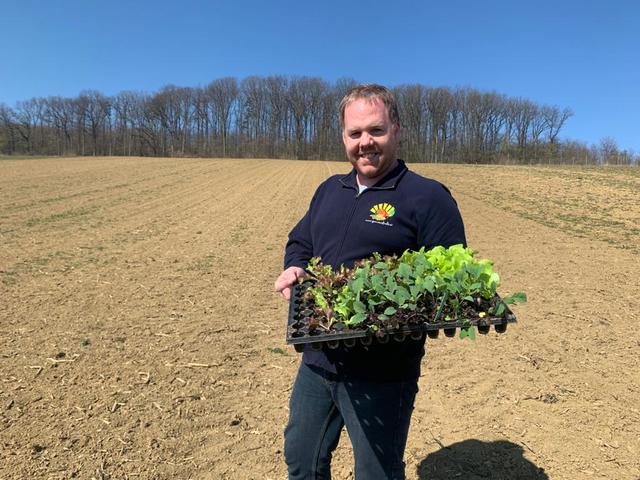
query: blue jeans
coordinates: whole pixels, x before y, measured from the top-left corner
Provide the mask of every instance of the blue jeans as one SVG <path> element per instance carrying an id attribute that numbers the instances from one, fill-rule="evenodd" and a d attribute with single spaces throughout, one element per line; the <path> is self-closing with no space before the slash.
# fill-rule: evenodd
<path id="1" fill-rule="evenodd" d="M 284 451 L 290 480 L 331 480 L 330 466 L 331 456 L 338 443 L 341 430 L 345 425 L 352 444 L 355 462 L 355 480 L 405 480 L 404 453 L 415 396 L 418 390 L 417 380 L 381 383 L 356 380 L 329 380 L 301 362 L 291 395 L 289 421 L 285 431 L 285 446 Z"/>

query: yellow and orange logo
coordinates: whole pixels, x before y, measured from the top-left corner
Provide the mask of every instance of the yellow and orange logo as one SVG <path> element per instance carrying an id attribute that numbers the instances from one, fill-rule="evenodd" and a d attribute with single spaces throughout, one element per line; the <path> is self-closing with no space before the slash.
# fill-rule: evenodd
<path id="1" fill-rule="evenodd" d="M 371 219 L 378 221 L 384 221 L 391 217 L 395 214 L 395 207 L 387 203 L 380 203 L 373 206 L 370 210 L 372 212 Z"/>

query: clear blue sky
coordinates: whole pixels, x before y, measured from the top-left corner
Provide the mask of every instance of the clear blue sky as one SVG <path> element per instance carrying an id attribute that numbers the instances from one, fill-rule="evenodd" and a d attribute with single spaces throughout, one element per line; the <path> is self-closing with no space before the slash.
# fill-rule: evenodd
<path id="1" fill-rule="evenodd" d="M 14 107 L 16 101 L 39 96 L 76 96 L 83 90 L 95 89 L 109 96 L 124 90 L 154 92 L 164 85 L 199 86 L 219 77 L 281 74 L 317 76 L 331 82 L 342 77 L 392 86 L 417 82 L 429 86 L 465 86 L 529 99 L 537 103 L 573 108 L 574 114 L 563 130 L 563 136 L 591 144 L 608 135 L 618 142 L 619 147 L 640 153 L 640 0 L 539 0 L 535 1 L 491 0 L 324 2 L 235 0 L 230 1 L 98 0 L 0 0 L 0 102 Z"/>

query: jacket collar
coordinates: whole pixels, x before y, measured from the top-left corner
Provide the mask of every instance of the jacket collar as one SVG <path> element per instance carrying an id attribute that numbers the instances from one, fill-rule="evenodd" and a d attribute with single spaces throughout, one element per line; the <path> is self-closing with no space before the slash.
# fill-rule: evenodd
<path id="1" fill-rule="evenodd" d="M 403 160 L 399 159 L 398 158 L 396 167 L 374 185 L 367 188 L 373 190 L 384 190 L 395 189 L 401 179 L 408 170 Z M 358 186 L 356 177 L 357 173 L 354 167 L 350 173 L 341 177 L 339 180 L 344 187 L 355 189 L 357 192 Z"/>

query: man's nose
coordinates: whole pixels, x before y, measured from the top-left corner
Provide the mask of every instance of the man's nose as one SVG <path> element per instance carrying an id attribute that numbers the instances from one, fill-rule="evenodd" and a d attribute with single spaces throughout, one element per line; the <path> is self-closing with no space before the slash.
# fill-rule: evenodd
<path id="1" fill-rule="evenodd" d="M 373 140 L 372 136 L 365 132 L 362 132 L 360 138 L 360 143 L 361 147 L 365 147 L 371 145 L 373 141 Z"/>

